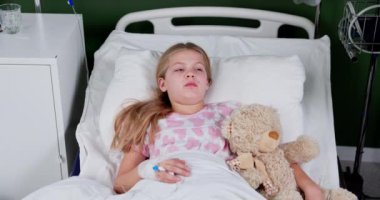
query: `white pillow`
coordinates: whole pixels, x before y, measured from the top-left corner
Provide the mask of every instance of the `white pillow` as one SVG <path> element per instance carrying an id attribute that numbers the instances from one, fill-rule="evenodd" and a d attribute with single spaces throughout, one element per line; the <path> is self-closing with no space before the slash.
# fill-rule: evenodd
<path id="1" fill-rule="evenodd" d="M 286 57 L 270 56 L 238 56 L 240 57 L 222 58 L 212 58 L 213 83 L 206 97 L 206 102 L 217 102 L 235 100 L 244 104 L 259 103 L 272 106 L 278 109 L 283 130 L 283 142 L 289 141 L 294 139 L 303 132 L 302 110 L 301 103 L 303 95 L 303 84 L 305 80 L 305 75 L 303 65 L 297 56 Z M 100 114 L 99 128 L 106 146 L 110 146 L 114 133 L 113 127 L 115 118 L 122 107 L 131 100 L 143 100 L 149 98 L 153 93 L 156 86 L 154 74 L 156 66 L 160 53 L 153 51 L 136 51 L 130 50 L 127 55 L 122 56 L 116 60 L 114 76 L 107 90 Z"/>
<path id="2" fill-rule="evenodd" d="M 125 106 L 134 101 L 147 99 L 153 95 L 156 86 L 155 79 L 155 72 L 157 61 L 161 54 L 154 51 L 149 51 L 127 50 L 125 55 L 119 57 L 115 62 L 115 68 L 114 75 L 109 85 L 105 95 L 100 114 L 99 121 L 99 127 L 100 133 L 107 147 L 110 147 L 114 133 L 114 121 L 118 112 Z"/>
<path id="3" fill-rule="evenodd" d="M 283 133 L 282 138 L 282 142 L 287 142 L 296 139 L 299 135 L 303 133 L 303 119 L 301 102 L 303 97 L 303 84 L 305 80 L 305 74 L 303 65 L 298 56 L 285 57 L 273 56 L 241 56 L 221 59 L 219 65 L 213 67 L 213 84 L 207 94 L 206 102 L 215 102 L 233 100 L 238 101 L 244 104 L 258 103 L 271 106 L 277 109 L 279 114 Z"/>

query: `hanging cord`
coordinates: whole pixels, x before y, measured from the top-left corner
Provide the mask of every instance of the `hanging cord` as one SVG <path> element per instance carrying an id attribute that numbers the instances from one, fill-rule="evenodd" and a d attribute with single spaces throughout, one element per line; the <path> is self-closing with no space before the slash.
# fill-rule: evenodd
<path id="1" fill-rule="evenodd" d="M 77 19 L 77 23 L 79 28 L 82 44 L 82 47 L 84 55 L 85 65 L 86 81 L 87 87 L 89 87 L 89 79 L 90 73 L 87 64 L 87 58 L 85 46 L 84 34 L 82 28 L 81 23 L 81 19 L 77 13 L 76 12 L 74 5 L 73 0 L 67 0 L 68 5 L 72 8 L 73 12 Z M 85 107 L 84 107 L 82 119 L 86 119 L 87 112 L 89 104 L 85 99 Z M 88 96 L 88 98 L 91 98 L 91 94 L 90 93 L 91 89 L 87 89 L 88 93 L 86 96 Z"/>
<path id="2" fill-rule="evenodd" d="M 86 92 L 84 106 L 82 114 L 81 121 L 86 119 L 87 113 L 88 111 L 89 103 L 91 96 L 91 91 L 89 84 L 89 79 L 90 73 L 88 67 L 87 57 L 85 45 L 84 34 L 81 23 L 81 19 L 79 15 L 77 13 L 74 5 L 73 0 L 67 0 L 68 5 L 71 7 L 75 17 L 76 17 L 81 39 L 81 44 L 84 55 L 84 66 L 85 70 L 86 82 L 87 87 Z M 80 144 L 79 146 L 79 150 L 76 156 L 74 163 L 74 168 L 71 172 L 70 176 L 80 175 Z"/>
<path id="3" fill-rule="evenodd" d="M 67 2 L 72 9 L 74 14 L 77 19 L 77 23 L 79 28 L 81 40 L 82 42 L 82 48 L 84 55 L 85 65 L 86 79 L 87 84 L 89 80 L 89 77 L 90 73 L 87 64 L 87 58 L 85 46 L 84 33 L 82 29 L 81 23 L 81 19 L 77 13 L 76 12 L 73 1 L 72 0 L 68 0 Z"/>

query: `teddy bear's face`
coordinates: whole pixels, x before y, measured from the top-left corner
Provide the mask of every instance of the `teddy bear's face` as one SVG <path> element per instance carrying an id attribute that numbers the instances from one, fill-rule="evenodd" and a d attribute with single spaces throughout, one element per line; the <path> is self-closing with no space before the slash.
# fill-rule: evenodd
<path id="1" fill-rule="evenodd" d="M 278 116 L 275 110 L 269 107 L 257 104 L 252 104 L 254 105 L 243 106 L 232 113 L 230 117 L 226 122 L 224 126 L 222 131 L 225 137 L 229 142 L 231 151 L 234 153 L 251 153 L 256 154 L 259 152 L 268 152 L 274 150 L 278 146 L 280 139 L 280 125 L 279 121 Z"/>
<path id="2" fill-rule="evenodd" d="M 249 126 L 247 126 L 237 123 L 237 121 L 235 121 L 241 117 L 237 117 L 230 123 L 231 129 L 231 133 L 229 138 L 227 138 L 229 142 L 231 151 L 234 153 L 244 153 L 257 152 L 259 144 L 260 136 L 253 136 L 255 135 L 254 131 L 251 130 Z"/>

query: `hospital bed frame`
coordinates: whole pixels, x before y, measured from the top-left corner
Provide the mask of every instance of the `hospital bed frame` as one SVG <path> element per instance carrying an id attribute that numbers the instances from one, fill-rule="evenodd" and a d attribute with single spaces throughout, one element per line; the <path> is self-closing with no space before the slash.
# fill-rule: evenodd
<path id="1" fill-rule="evenodd" d="M 277 38 L 279 29 L 283 25 L 291 25 L 305 30 L 309 39 L 314 39 L 315 33 L 315 25 L 309 20 L 303 17 L 278 12 L 254 9 L 231 7 L 200 7 L 184 7 L 166 8 L 134 12 L 124 15 L 116 24 L 115 30 L 126 31 L 127 27 L 132 24 L 144 21 L 148 21 L 153 24 L 153 34 L 172 35 L 225 35 L 242 36 L 260 38 Z M 184 18 L 187 17 L 216 17 L 231 18 L 253 20 L 257 20 L 260 24 L 257 28 L 250 27 L 233 26 L 223 25 L 182 25 L 178 26 L 173 24 L 173 19 L 178 18 Z M 73 176 L 79 175 L 80 171 L 80 165 L 79 152 L 74 162 L 70 175 Z"/>

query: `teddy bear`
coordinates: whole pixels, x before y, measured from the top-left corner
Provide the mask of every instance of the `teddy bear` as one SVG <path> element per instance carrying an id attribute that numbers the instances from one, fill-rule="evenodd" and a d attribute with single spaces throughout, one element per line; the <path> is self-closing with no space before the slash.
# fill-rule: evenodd
<path id="1" fill-rule="evenodd" d="M 279 116 L 276 110 L 271 107 L 259 104 L 251 104 L 249 105 L 244 105 L 232 112 L 230 116 L 226 118 L 222 125 L 222 134 L 228 141 L 231 152 L 237 156 L 234 159 L 226 161 L 230 168 L 236 171 L 250 184 L 252 188 L 257 189 L 262 195 L 268 199 L 279 200 L 302 200 L 303 198 L 297 187 L 296 181 L 290 163 L 296 163 L 301 164 L 309 161 L 319 155 L 319 147 L 316 141 L 310 137 L 305 135 L 299 136 L 296 140 L 280 145 L 281 133 L 281 128 Z M 333 200 L 354 200 L 358 198 L 350 192 L 341 188 L 329 190 L 324 190 L 325 198 Z"/>

